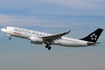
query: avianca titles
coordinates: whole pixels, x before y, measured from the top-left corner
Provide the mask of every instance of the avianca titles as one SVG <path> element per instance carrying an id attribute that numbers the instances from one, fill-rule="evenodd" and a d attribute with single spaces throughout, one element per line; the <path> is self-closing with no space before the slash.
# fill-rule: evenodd
<path id="1" fill-rule="evenodd" d="M 51 34 L 37 31 L 25 29 L 26 28 L 12 27 L 4 27 L 6 28 L 2 28 L 1 31 L 8 35 L 9 37 L 10 35 L 9 39 L 10 41 L 12 36 L 26 39 L 30 40 L 30 43 L 37 44 L 44 44 L 45 48 L 47 48 L 49 51 L 51 49 L 51 45 L 58 45 L 68 47 L 81 47 L 92 46 L 97 45 L 100 43 L 98 42 L 97 41 L 103 30 L 104 29 L 99 28 L 87 36 L 81 39 L 77 39 L 66 37 L 63 36 L 67 34 L 72 30 L 69 30 L 69 31 L 58 34 Z"/>

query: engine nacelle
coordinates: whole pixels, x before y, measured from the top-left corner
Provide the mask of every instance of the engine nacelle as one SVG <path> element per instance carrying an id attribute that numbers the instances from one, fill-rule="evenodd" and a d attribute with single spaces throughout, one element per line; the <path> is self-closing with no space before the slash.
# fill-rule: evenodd
<path id="1" fill-rule="evenodd" d="M 36 44 L 42 44 L 43 40 L 41 38 L 33 36 L 33 37 L 28 38 L 31 40 L 31 43 Z"/>

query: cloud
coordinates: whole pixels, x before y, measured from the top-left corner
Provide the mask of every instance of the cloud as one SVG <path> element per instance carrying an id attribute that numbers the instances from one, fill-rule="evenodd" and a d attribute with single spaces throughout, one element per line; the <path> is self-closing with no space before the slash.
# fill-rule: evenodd
<path id="1" fill-rule="evenodd" d="M 54 25 L 56 26 L 52 25 L 45 25 L 41 27 L 71 27 L 73 26 L 61 25 Z"/>
<path id="2" fill-rule="evenodd" d="M 31 27 L 31 26 L 38 26 L 38 27 L 73 27 L 69 25 L 69 26 L 62 23 L 60 23 L 62 21 L 56 20 L 57 22 L 53 22 L 55 20 L 51 19 L 51 17 L 47 17 L 47 18 L 40 18 L 36 16 L 32 16 L 31 18 L 30 16 L 10 16 L 10 15 L 0 15 L 0 26 L 27 26 L 27 27 Z M 54 23 L 57 23 L 57 24 L 54 24 Z M 58 23 L 58 22 L 60 22 Z M 59 23 L 60 23 L 60 24 Z"/>
<path id="3" fill-rule="evenodd" d="M 105 11 L 103 8 L 104 5 L 105 7 L 105 1 L 101 0 L 24 0 L 26 1 L 22 0 L 9 0 L 11 1 L 5 0 L 6 1 L 2 0 L 1 0 L 0 5 L 1 9 L 0 12 L 3 13 L 18 14 L 25 15 L 23 14 L 28 15 L 35 15 L 33 16 L 38 15 L 99 15 L 97 16 L 102 15 L 100 16 L 105 15 L 104 13 Z M 15 12 L 13 13 L 10 12 Z"/>
<path id="4" fill-rule="evenodd" d="M 105 23 L 104 18 L 105 17 L 100 18 L 99 16 L 99 18 L 93 17 L 80 17 L 82 16 L 75 17 L 71 17 L 67 16 L 69 17 L 63 16 L 18 16 L 14 15 L 16 16 L 8 15 L 0 15 L 0 26 L 25 26 L 30 27 L 34 26 L 41 27 L 52 27 L 53 29 L 53 27 L 57 28 L 58 27 L 63 28 L 61 27 L 70 28 L 74 28 L 72 27 L 76 28 L 74 27 L 84 26 L 82 27 L 86 26 L 90 27 L 91 25 L 91 24 L 95 26 L 93 27 L 103 27 L 104 25 L 104 21 Z"/>
<path id="5" fill-rule="evenodd" d="M 49 21 L 45 19 L 39 19 L 35 16 L 31 17 L 25 16 L 12 16 L 4 15 L 0 15 L 0 26 L 38 26 L 42 23 L 47 22 Z"/>
<path id="6" fill-rule="evenodd" d="M 30 17 L 28 16 L 14 16 L 4 15 L 0 15 L 0 26 L 21 26 L 25 27 L 23 26 L 30 27 L 34 26 L 41 27 L 53 27 L 51 28 L 55 27 L 53 28 L 62 27 L 60 28 L 64 27 L 68 27 L 66 28 L 71 27 L 73 26 L 68 25 L 70 26 L 66 25 L 62 24 L 63 23 L 60 24 L 56 22 L 51 22 L 54 20 L 52 19 L 48 19 L 49 17 L 45 19 L 43 17 L 42 19 L 35 16 Z M 53 23 L 57 23 L 58 24 L 53 24 Z M 59 23 L 59 20 L 58 21 Z"/>

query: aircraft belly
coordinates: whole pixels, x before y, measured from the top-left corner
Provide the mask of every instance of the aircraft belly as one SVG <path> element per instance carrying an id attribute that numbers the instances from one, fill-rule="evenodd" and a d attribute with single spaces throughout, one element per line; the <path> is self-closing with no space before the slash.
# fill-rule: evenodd
<path id="1" fill-rule="evenodd" d="M 63 40 L 59 41 L 61 46 L 72 47 L 83 47 L 87 46 L 87 43 L 83 42 L 74 41 L 70 40 L 72 41 L 68 40 Z"/>

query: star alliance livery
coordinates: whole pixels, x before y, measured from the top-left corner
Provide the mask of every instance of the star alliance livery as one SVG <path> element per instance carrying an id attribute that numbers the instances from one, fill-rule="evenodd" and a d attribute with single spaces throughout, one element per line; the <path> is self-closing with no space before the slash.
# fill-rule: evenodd
<path id="1" fill-rule="evenodd" d="M 104 29 L 99 28 L 87 36 L 81 39 L 76 39 L 72 38 L 64 37 L 64 35 L 68 34 L 71 30 L 68 31 L 63 33 L 57 34 L 52 34 L 36 31 L 30 30 L 22 28 L 16 27 L 6 27 L 4 28 L 3 28 L 0 30 L 9 36 L 11 37 L 9 39 L 10 41 L 12 36 L 26 39 L 30 40 L 30 43 L 35 44 L 44 44 L 45 48 L 48 48 L 49 51 L 51 49 L 51 45 L 58 45 L 68 47 L 81 47 L 92 46 L 97 45 L 100 43 L 96 41 L 98 40 L 98 39 L 103 30 Z"/>

